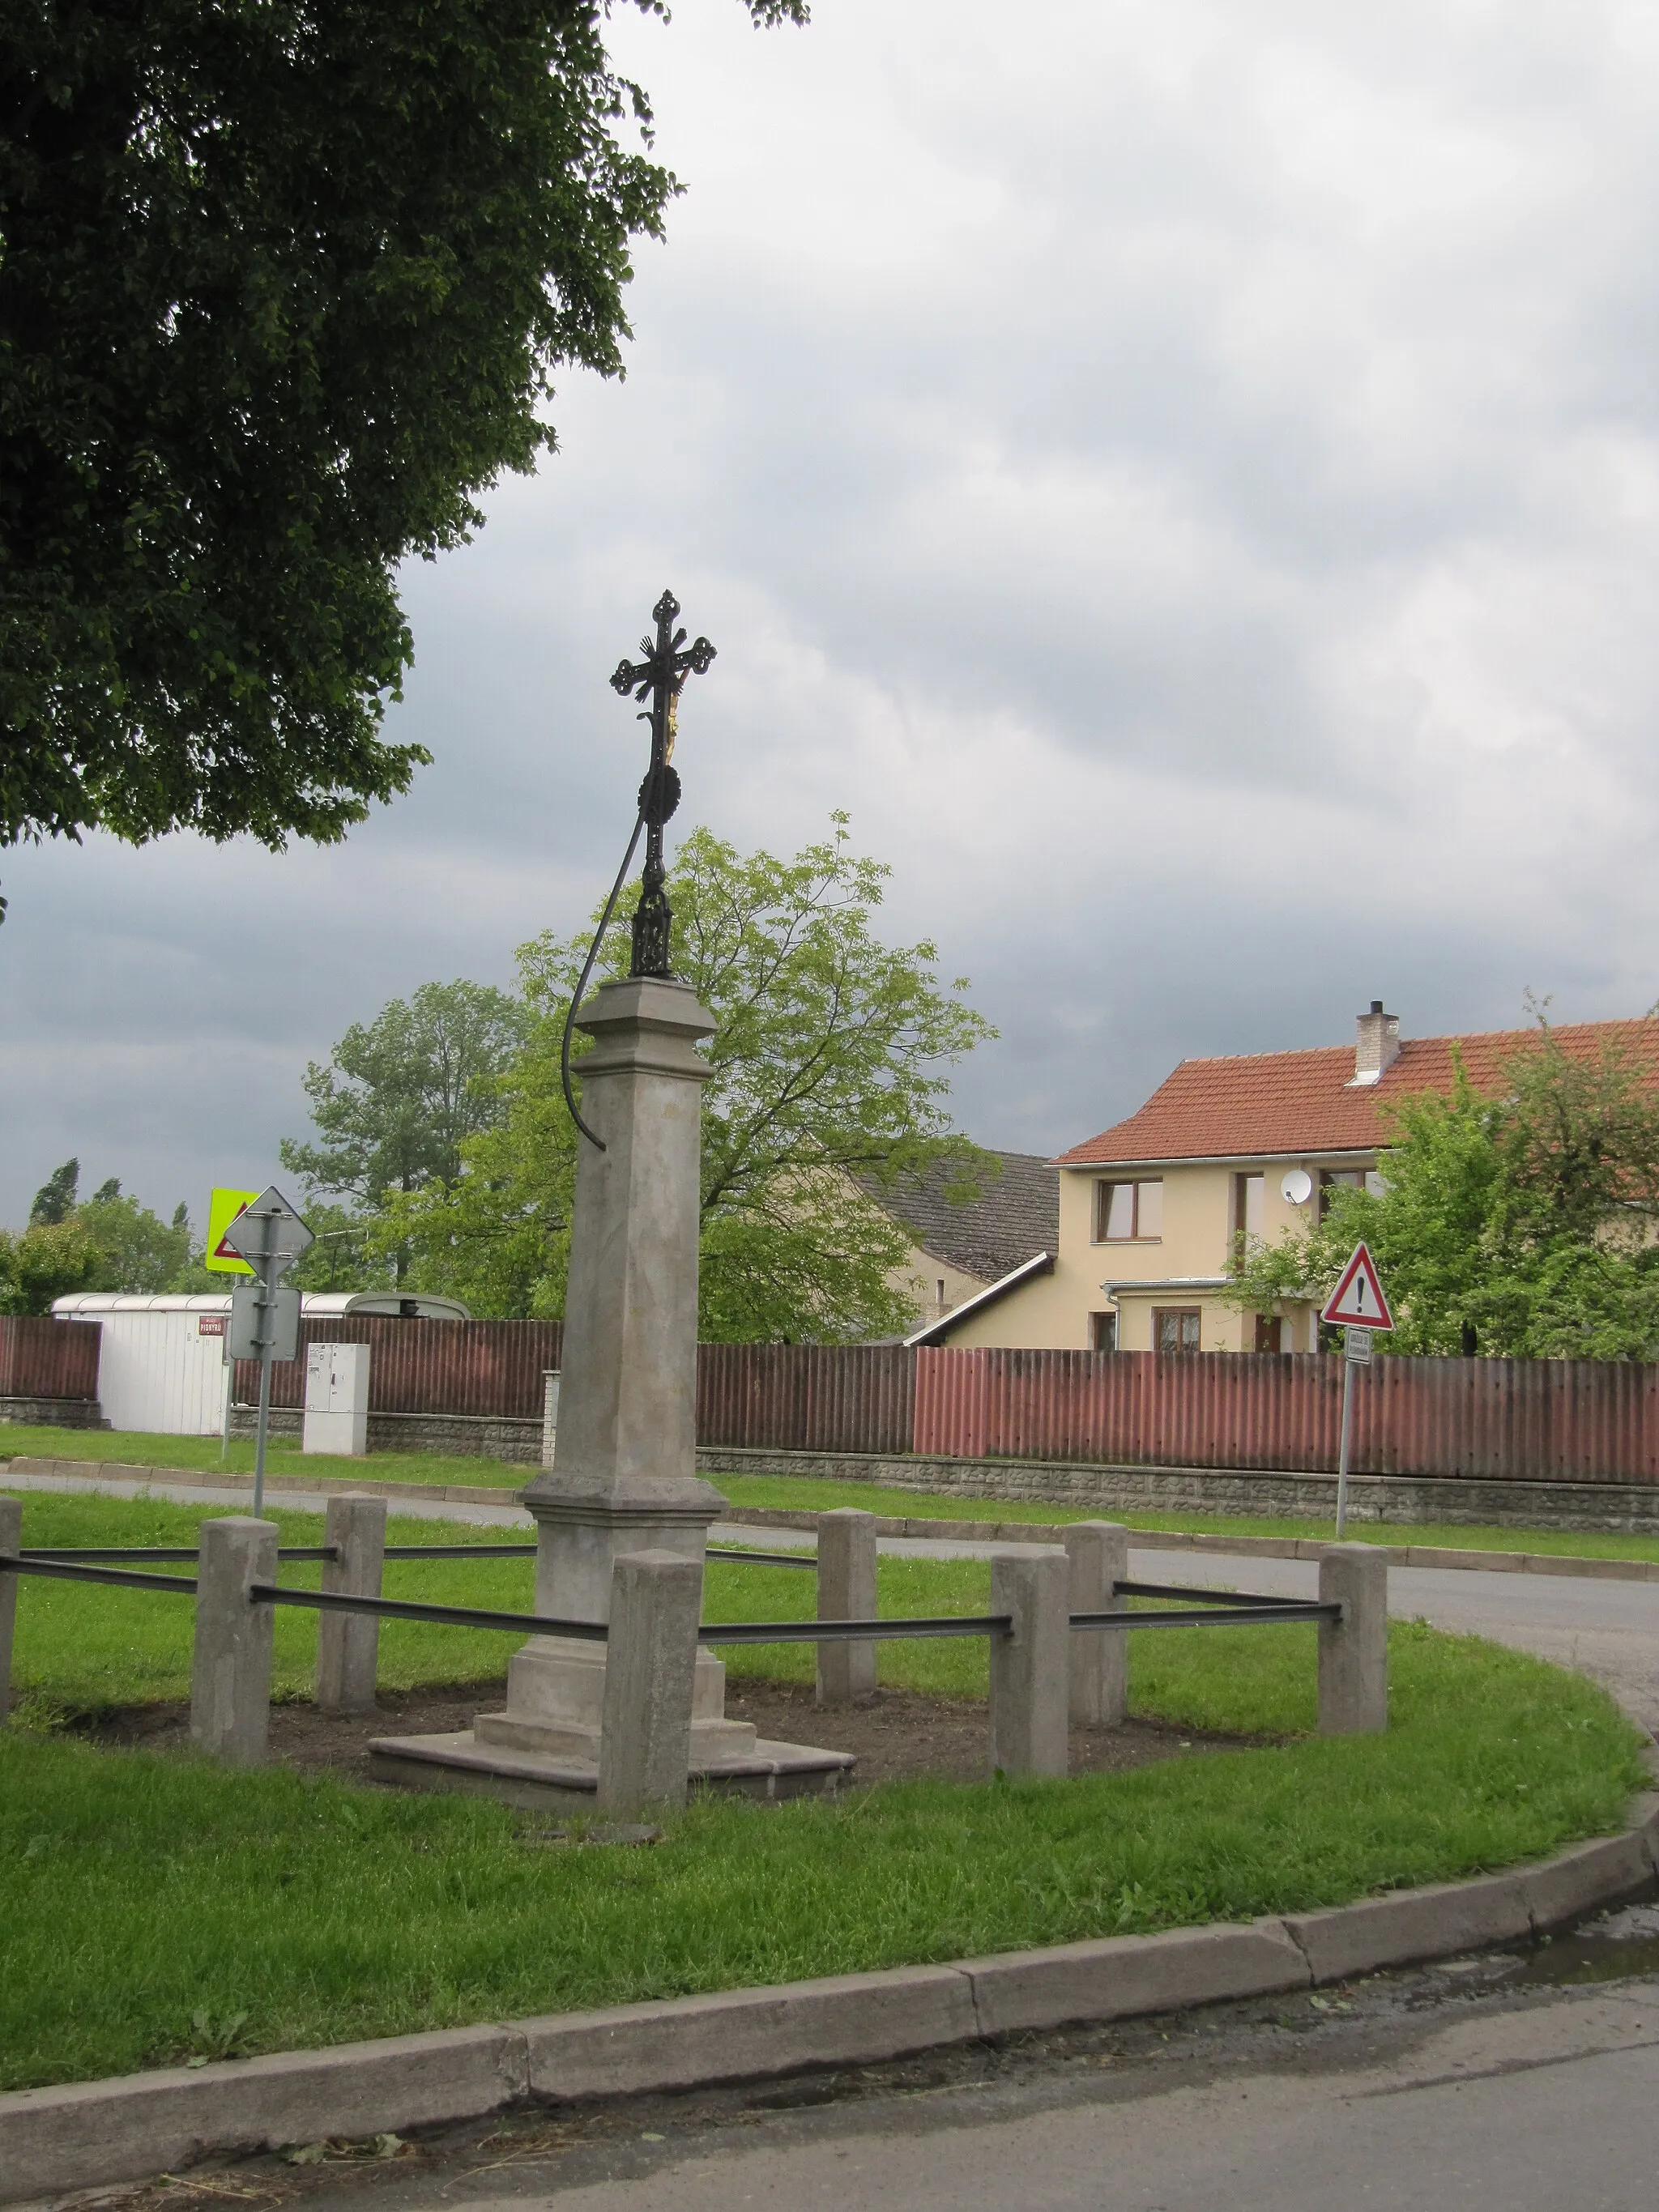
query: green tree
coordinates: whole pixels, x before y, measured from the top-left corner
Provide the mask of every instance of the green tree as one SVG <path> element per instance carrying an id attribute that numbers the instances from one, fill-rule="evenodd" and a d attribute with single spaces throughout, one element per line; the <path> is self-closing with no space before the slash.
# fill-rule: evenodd
<path id="1" fill-rule="evenodd" d="M 380 720 L 412 653 L 394 584 L 398 562 L 462 543 L 482 520 L 476 496 L 504 471 L 528 472 L 555 439 L 544 407 L 562 363 L 620 375 L 631 239 L 659 235 L 675 179 L 623 137 L 651 125 L 645 94 L 610 64 L 599 0 L 20 0 L 6 13 L 0 106 L 0 845 L 99 825 L 137 842 L 182 825 L 220 839 L 246 830 L 274 848 L 292 834 L 328 842 L 409 784 L 423 749 L 385 741 Z M 805 19 L 804 0 L 746 0 L 757 22 Z"/>
<path id="2" fill-rule="evenodd" d="M 396 1280 L 394 1260 L 368 1249 L 373 1217 L 314 1196 L 308 1198 L 302 1211 L 316 1241 L 284 1275 L 284 1281 L 303 1291 L 362 1291 L 391 1287 Z"/>
<path id="3" fill-rule="evenodd" d="M 15 1237 L 0 1231 L 0 1313 L 22 1315 L 47 1313 L 57 1297 L 102 1286 L 100 1280 L 104 1258 L 77 1222 L 72 1218 L 53 1223 L 36 1223 Z"/>
<path id="4" fill-rule="evenodd" d="M 1334 1188 L 1324 1219 L 1311 1230 L 1243 1253 L 1231 1294 L 1243 1306 L 1267 1311 L 1287 1299 L 1327 1297 L 1355 1242 L 1364 1237 L 1377 1261 L 1398 1322 L 1385 1347 L 1398 1352 L 1613 1358 L 1659 1358 L 1659 1247 L 1652 1240 L 1659 1213 L 1659 1098 L 1638 1056 L 1612 1042 L 1590 1057 L 1568 1052 L 1540 1012 L 1537 1036 L 1510 1057 L 1498 1095 L 1479 1092 L 1455 1057 L 1451 1091 L 1410 1097 L 1394 1110 L 1380 1192 Z"/>
<path id="5" fill-rule="evenodd" d="M 80 1164 L 77 1158 L 72 1158 L 61 1164 L 36 1194 L 32 1203 L 29 1219 L 32 1224 L 54 1224 L 63 1223 L 76 1205 Z"/>
<path id="6" fill-rule="evenodd" d="M 191 1266 L 194 1246 L 187 1214 L 181 1206 L 170 1225 L 132 1197 L 122 1194 L 118 1182 L 112 1178 L 70 1217 L 100 1255 L 98 1279 L 87 1287 L 131 1294 L 152 1294 L 175 1290 Z"/>
<path id="7" fill-rule="evenodd" d="M 461 1143 L 488 1128 L 501 1113 L 495 1080 L 522 1047 L 532 1018 L 520 1001 L 495 988 L 459 981 L 417 988 L 408 1001 L 393 1000 L 368 1025 L 354 1024 L 337 1045 L 327 1066 L 310 1062 L 303 1080 L 320 1144 L 282 1140 L 282 1164 L 304 1177 L 311 1189 L 350 1198 L 362 1212 L 374 1213 L 391 1193 L 412 1194 L 434 1177 L 450 1182 L 459 1173 Z M 339 1239 L 356 1233 L 343 1216 L 330 1230 Z M 395 1260 L 396 1279 L 403 1280 L 407 1256 L 399 1251 Z"/>
<path id="8" fill-rule="evenodd" d="M 872 927 L 890 870 L 851 851 L 843 816 L 831 836 L 786 861 L 763 851 L 746 857 L 703 829 L 688 836 L 671 871 L 675 970 L 717 1018 L 703 1106 L 701 1331 L 706 1340 L 848 1340 L 893 1333 L 913 1319 L 914 1297 L 888 1279 L 908 1259 L 909 1237 L 853 1176 L 881 1185 L 940 1161 L 957 1163 L 963 1196 L 973 1194 L 980 1156 L 948 1120 L 949 1065 L 994 1031 L 963 1000 L 966 981 L 940 987 L 933 943 L 889 948 Z M 464 1171 L 391 1206 L 378 1235 L 408 1239 L 422 1285 L 452 1290 L 483 1313 L 556 1315 L 562 1310 L 576 1139 L 561 1092 L 558 1043 L 587 941 L 546 934 L 520 949 L 525 996 L 538 1018 L 527 1048 L 500 1085 L 505 1111 L 498 1127 L 460 1146 Z M 617 973 L 626 966 L 627 932 L 620 927 L 608 947 Z"/>

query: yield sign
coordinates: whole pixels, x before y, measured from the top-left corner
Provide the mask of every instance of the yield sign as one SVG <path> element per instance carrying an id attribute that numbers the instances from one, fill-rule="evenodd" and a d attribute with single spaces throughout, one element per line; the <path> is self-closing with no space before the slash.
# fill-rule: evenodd
<path id="1" fill-rule="evenodd" d="M 315 1238 L 293 1206 L 272 1186 L 258 1195 L 237 1215 L 224 1232 L 222 1243 L 246 1261 L 274 1261 L 277 1272 L 304 1253 Z"/>
<path id="2" fill-rule="evenodd" d="M 1373 1261 L 1364 1241 L 1356 1247 L 1320 1317 L 1325 1323 L 1352 1328 L 1390 1330 L 1395 1324 Z"/>

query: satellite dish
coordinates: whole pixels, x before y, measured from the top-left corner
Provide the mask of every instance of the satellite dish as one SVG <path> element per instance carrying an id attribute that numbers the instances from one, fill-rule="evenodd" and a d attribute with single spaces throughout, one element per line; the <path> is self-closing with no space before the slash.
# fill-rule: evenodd
<path id="1" fill-rule="evenodd" d="M 1304 1205 L 1311 1196 L 1313 1187 L 1312 1179 L 1305 1170 L 1297 1168 L 1288 1170 L 1283 1177 L 1280 1187 L 1282 1196 L 1287 1203 L 1296 1206 Z"/>

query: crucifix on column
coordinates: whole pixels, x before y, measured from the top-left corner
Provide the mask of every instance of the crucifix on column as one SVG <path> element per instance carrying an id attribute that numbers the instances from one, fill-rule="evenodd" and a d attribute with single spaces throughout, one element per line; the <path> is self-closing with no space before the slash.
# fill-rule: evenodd
<path id="1" fill-rule="evenodd" d="M 643 662 L 622 660 L 610 681 L 618 695 L 651 701 L 648 711 L 638 718 L 649 723 L 652 738 L 651 763 L 639 794 L 639 816 L 647 830 L 647 848 L 641 896 L 633 917 L 630 975 L 635 977 L 669 977 L 672 908 L 665 887 L 662 830 L 678 805 L 681 790 L 679 776 L 672 765 L 678 697 L 690 672 L 705 673 L 715 657 L 715 647 L 702 635 L 688 646 L 685 629 L 673 628 L 681 605 L 666 589 L 653 610 L 657 635 L 641 639 Z"/>

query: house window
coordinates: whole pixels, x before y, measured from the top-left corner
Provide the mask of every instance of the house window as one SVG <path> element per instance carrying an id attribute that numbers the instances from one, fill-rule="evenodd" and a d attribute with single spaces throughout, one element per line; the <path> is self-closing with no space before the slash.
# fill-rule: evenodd
<path id="1" fill-rule="evenodd" d="M 1242 1259 L 1243 1245 L 1237 1240 L 1261 1242 L 1263 1235 L 1266 1185 L 1265 1174 L 1238 1173 L 1233 1176 L 1233 1231 L 1236 1254 Z"/>
<path id="2" fill-rule="evenodd" d="M 1117 1316 L 1115 1312 L 1093 1312 L 1090 1317 L 1090 1335 L 1091 1349 L 1098 1353 L 1115 1352 L 1117 1344 Z"/>
<path id="3" fill-rule="evenodd" d="M 1288 1322 L 1279 1316 L 1259 1313 L 1255 1317 L 1255 1349 L 1257 1353 L 1278 1354 L 1289 1348 L 1286 1340 L 1290 1326 Z"/>
<path id="4" fill-rule="evenodd" d="M 1131 1182 L 1097 1182 L 1095 1242 L 1152 1240 L 1161 1238 L 1163 1184 L 1161 1179 Z"/>
<path id="5" fill-rule="evenodd" d="M 1319 1218 L 1322 1222 L 1326 1217 L 1329 1201 L 1328 1194 L 1335 1188 L 1364 1188 L 1367 1185 L 1367 1176 L 1364 1171 L 1340 1171 L 1322 1170 L 1320 1176 Z"/>
<path id="6" fill-rule="evenodd" d="M 1201 1309 L 1194 1308 L 1154 1308 L 1152 1316 L 1154 1347 L 1158 1353 L 1195 1352 L 1200 1349 Z"/>

